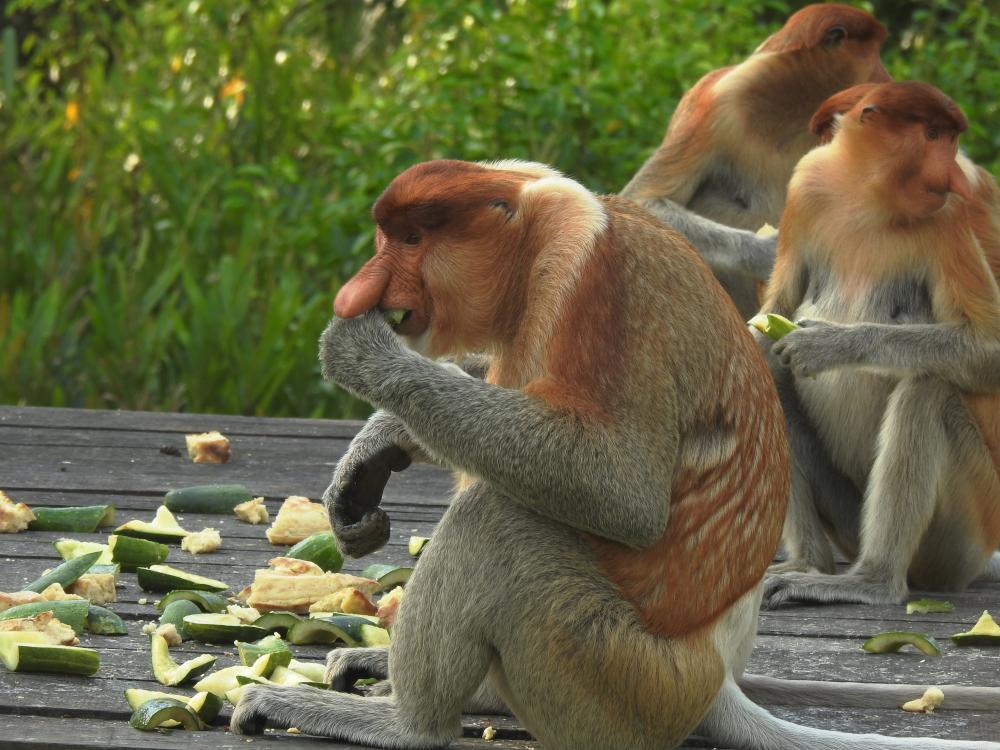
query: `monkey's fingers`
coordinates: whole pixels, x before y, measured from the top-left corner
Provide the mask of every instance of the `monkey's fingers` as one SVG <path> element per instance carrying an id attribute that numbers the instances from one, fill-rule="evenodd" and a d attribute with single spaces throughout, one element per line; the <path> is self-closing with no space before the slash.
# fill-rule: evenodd
<path id="1" fill-rule="evenodd" d="M 353 558 L 359 558 L 381 549 L 388 542 L 390 534 L 390 518 L 381 508 L 375 508 L 364 515 L 360 521 L 350 523 L 347 518 L 335 510 L 332 524 L 335 537 L 342 553 Z"/>
<path id="2" fill-rule="evenodd" d="M 333 691 L 359 693 L 353 686 L 356 680 L 373 677 L 384 681 L 388 676 L 388 648 L 368 647 L 366 648 L 345 648 L 332 650 L 327 657 L 324 679 Z"/>

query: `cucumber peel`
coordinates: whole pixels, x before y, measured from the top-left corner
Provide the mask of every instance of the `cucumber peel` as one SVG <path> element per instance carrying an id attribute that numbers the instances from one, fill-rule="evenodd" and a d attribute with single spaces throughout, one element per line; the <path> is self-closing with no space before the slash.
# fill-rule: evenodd
<path id="1" fill-rule="evenodd" d="M 59 583 L 64 589 L 73 583 L 91 567 L 101 556 L 101 552 L 96 551 L 81 555 L 65 562 L 21 589 L 21 591 L 31 591 L 39 594 L 54 583 Z"/>
<path id="2" fill-rule="evenodd" d="M 266 613 L 254 621 L 254 625 L 263 628 L 269 632 L 277 632 L 282 636 L 286 635 L 289 628 L 304 618 L 290 612 L 281 611 Z"/>
<path id="3" fill-rule="evenodd" d="M 92 676 L 99 670 L 99 656 L 97 650 L 68 646 L 52 645 L 45 634 L 36 632 L 15 632 L 0 632 L 0 661 L 12 672 L 41 672 L 72 675 Z"/>
<path id="4" fill-rule="evenodd" d="M 78 635 L 84 630 L 90 607 L 90 602 L 86 599 L 69 599 L 71 600 L 34 602 L 14 606 L 0 613 L 0 621 L 29 617 L 34 617 L 41 613 L 50 611 L 64 624 L 73 629 L 74 633 Z"/>
<path id="5" fill-rule="evenodd" d="M 212 667 L 217 660 L 216 656 L 205 654 L 186 661 L 182 664 L 178 665 L 169 654 L 168 644 L 163 637 L 154 633 L 150 637 L 152 669 L 154 676 L 161 684 L 169 686 L 178 685 L 202 674 Z"/>
<path id="6" fill-rule="evenodd" d="M 236 640 L 255 641 L 268 635 L 268 631 L 254 625 L 245 624 L 237 616 L 219 613 L 200 613 L 187 615 L 183 619 L 183 625 L 185 630 L 190 637 L 207 642 L 230 643 Z"/>
<path id="7" fill-rule="evenodd" d="M 136 571 L 138 584 L 145 591 L 164 591 L 169 592 L 181 588 L 217 592 L 224 591 L 230 588 L 228 583 L 187 572 L 165 565 L 152 565 L 148 567 L 138 567 Z"/>
<path id="8" fill-rule="evenodd" d="M 945 612 L 949 612 L 955 609 L 953 604 L 946 602 L 926 598 L 916 601 L 907 603 L 907 614 L 919 613 L 920 614 Z"/>
<path id="9" fill-rule="evenodd" d="M 254 499 L 251 493 L 243 485 L 205 485 L 183 488 L 167 492 L 163 502 L 167 509 L 174 512 L 217 513 L 231 514 L 236 506 Z"/>
<path id="10" fill-rule="evenodd" d="M 297 543 L 286 552 L 284 557 L 312 562 L 326 572 L 339 573 L 343 565 L 344 559 L 337 546 L 335 537 L 331 534 L 315 534 Z"/>
<path id="11" fill-rule="evenodd" d="M 102 553 L 95 564 L 111 564 L 112 560 L 107 544 L 102 544 L 77 540 L 69 538 L 62 538 L 52 542 L 53 546 L 62 558 L 63 560 L 67 561 L 92 552 L 98 551 Z"/>
<path id="12" fill-rule="evenodd" d="M 887 632 L 875 636 L 864 643 L 862 649 L 874 653 L 891 653 L 898 652 L 904 645 L 913 645 L 926 655 L 940 655 L 940 650 L 935 639 L 927 634 L 914 632 Z"/>
<path id="13" fill-rule="evenodd" d="M 177 599 L 164 608 L 160 620 L 160 625 L 173 624 L 178 633 L 183 640 L 187 640 L 192 637 L 186 630 L 184 626 L 183 618 L 189 615 L 196 614 L 200 614 L 201 610 L 195 602 L 187 599 Z"/>
<path id="14" fill-rule="evenodd" d="M 188 600 L 193 602 L 203 611 L 213 613 L 222 613 L 228 608 L 228 601 L 225 597 L 213 592 L 189 589 L 172 590 L 160 600 L 156 606 L 157 610 L 164 610 L 172 603 L 179 600 Z"/>
<path id="15" fill-rule="evenodd" d="M 169 549 L 166 545 L 137 537 L 116 534 L 109 537 L 108 550 L 111 555 L 112 562 L 120 564 L 125 572 L 135 572 L 139 566 L 146 567 L 163 563 L 169 553 Z"/>
<path id="16" fill-rule="evenodd" d="M 180 526 L 168 508 L 161 505 L 157 510 L 154 520 L 150 522 L 144 522 L 137 520 L 130 521 L 114 530 L 114 534 L 135 537 L 165 544 L 173 543 L 178 544 L 191 533 Z"/>
<path id="17" fill-rule="evenodd" d="M 98 527 L 107 526 L 113 526 L 115 522 L 115 509 L 113 505 L 97 505 L 78 507 L 38 507 L 31 509 L 35 516 L 35 520 L 29 523 L 28 528 L 32 530 L 80 533 L 93 533 Z"/>
<path id="18" fill-rule="evenodd" d="M 105 635 L 127 635 L 127 630 L 123 621 L 119 616 L 110 610 L 100 606 L 90 604 L 86 618 L 86 627 L 91 633 Z"/>
<path id="19" fill-rule="evenodd" d="M 379 590 L 383 590 L 397 585 L 404 584 L 408 581 L 413 571 L 413 567 L 406 567 L 378 564 L 367 566 L 359 575 L 362 578 L 366 578 L 378 581 L 381 585 Z"/>

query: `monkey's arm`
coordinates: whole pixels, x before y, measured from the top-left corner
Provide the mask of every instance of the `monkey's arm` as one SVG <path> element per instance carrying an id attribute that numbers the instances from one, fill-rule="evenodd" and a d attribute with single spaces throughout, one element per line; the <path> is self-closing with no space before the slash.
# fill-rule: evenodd
<path id="1" fill-rule="evenodd" d="M 647 446 L 626 443 L 619 432 L 553 408 L 540 398 L 496 386 L 451 371 L 406 349 L 375 310 L 348 320 L 334 319 L 321 338 L 320 354 L 324 376 L 369 402 L 398 416 L 415 440 L 449 465 L 490 483 L 519 503 L 574 527 L 634 546 L 649 545 L 662 535 L 668 517 L 671 466 L 653 465 L 643 453 Z"/>
<path id="2" fill-rule="evenodd" d="M 997 392 L 1000 388 L 1000 339 L 977 335 L 968 324 L 956 323 L 890 325 L 870 323 L 861 323 L 848 325 L 812 320 L 799 321 L 803 328 L 790 333 L 774 344 L 772 351 L 797 377 L 808 376 L 837 367 L 857 367 L 880 370 L 896 376 L 934 375 L 966 392 Z"/>
<path id="3" fill-rule="evenodd" d="M 323 497 L 335 535 L 342 552 L 352 557 L 362 557 L 379 549 L 388 541 L 390 526 L 388 515 L 379 508 L 385 488 L 391 473 L 406 470 L 412 461 L 442 466 L 442 462 L 415 441 L 398 418 L 384 410 L 372 415 L 353 440 L 336 467 L 332 480 Z M 473 377 L 484 378 L 489 368 L 489 358 L 468 356 L 457 368 Z"/>
<path id="4" fill-rule="evenodd" d="M 760 281 L 767 281 L 774 266 L 778 239 L 777 233 L 766 236 L 760 236 L 750 231 L 730 227 L 703 217 L 669 199 L 661 197 L 650 197 L 637 200 L 637 202 L 688 239 L 711 268 L 717 271 L 733 271 L 746 274 Z"/>

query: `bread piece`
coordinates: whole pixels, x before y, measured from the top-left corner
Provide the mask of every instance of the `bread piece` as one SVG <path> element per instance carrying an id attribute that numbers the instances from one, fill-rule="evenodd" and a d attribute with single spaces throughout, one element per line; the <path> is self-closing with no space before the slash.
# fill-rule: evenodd
<path id="1" fill-rule="evenodd" d="M 206 433 L 186 435 L 186 440 L 189 457 L 196 463 L 226 463 L 231 457 L 230 445 L 228 439 L 216 431 Z"/>
<path id="2" fill-rule="evenodd" d="M 29 523 L 37 519 L 28 506 L 22 503 L 14 503 L 4 492 L 0 490 L 0 533 L 15 533 L 27 529 Z"/>
<path id="3" fill-rule="evenodd" d="M 327 510 L 323 504 L 310 502 L 309 498 L 298 496 L 291 496 L 285 500 L 278 512 L 273 525 L 266 532 L 269 542 L 275 545 L 289 545 L 294 544 L 316 534 L 331 534 L 332 530 Z"/>

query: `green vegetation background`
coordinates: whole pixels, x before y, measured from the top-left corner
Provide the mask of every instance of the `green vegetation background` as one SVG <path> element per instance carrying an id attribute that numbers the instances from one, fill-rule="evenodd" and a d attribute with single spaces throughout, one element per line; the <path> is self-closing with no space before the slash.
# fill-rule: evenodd
<path id="1" fill-rule="evenodd" d="M 315 344 L 330 315 L 335 291 L 371 254 L 370 206 L 394 175 L 416 162 L 442 157 L 478 160 L 517 157 L 550 163 L 599 192 L 618 191 L 658 143 L 680 95 L 707 71 L 738 62 L 804 4 L 761 0 L 474 0 L 463 2 L 440 0 L 0 0 L 2 90 L 0 102 L 0 403 L 293 416 L 362 417 L 368 410 L 320 380 Z M 1000 164 L 1000 14 L 989 12 L 993 2 L 887 1 L 858 4 L 875 13 L 891 30 L 882 55 L 893 77 L 926 80 L 955 98 L 972 122 L 963 144 L 973 158 L 996 174 Z"/>

